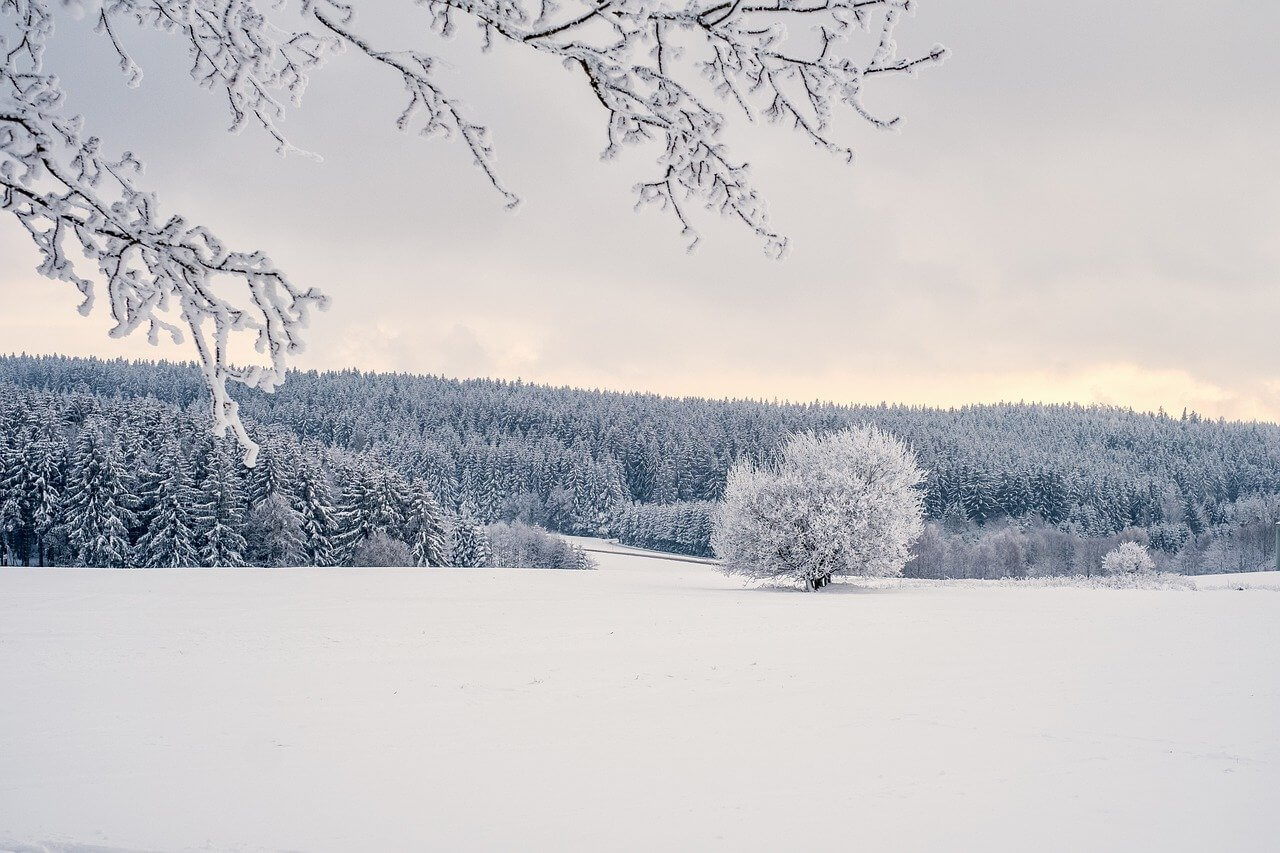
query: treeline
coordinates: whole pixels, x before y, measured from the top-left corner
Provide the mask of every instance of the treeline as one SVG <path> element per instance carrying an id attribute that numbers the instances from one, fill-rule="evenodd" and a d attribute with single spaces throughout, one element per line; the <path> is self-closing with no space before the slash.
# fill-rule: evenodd
<path id="1" fill-rule="evenodd" d="M 1217 504 L 1199 533 L 1192 533 L 1185 523 L 1162 523 L 1149 528 L 1128 527 L 1118 533 L 1088 537 L 1061 525 L 1054 525 L 1037 518 L 1008 519 L 982 526 L 956 521 L 928 523 L 903 573 L 910 578 L 1011 578 L 1098 574 L 1104 555 L 1125 541 L 1148 546 L 1157 570 L 1189 575 L 1257 571 L 1274 567 L 1276 518 L 1280 516 L 1280 495 L 1246 497 L 1230 504 Z"/>
<path id="2" fill-rule="evenodd" d="M 198 407 L 189 413 L 151 398 L 106 398 L 85 393 L 48 393 L 0 384 L 0 561 L 9 564 L 114 566 L 489 565 L 491 556 L 486 530 L 465 504 L 459 512 L 441 507 L 422 478 L 406 478 L 374 456 L 299 440 L 285 429 L 256 427 L 263 449 L 258 466 L 246 470 L 233 443 L 212 437 L 207 420 Z"/>
<path id="3" fill-rule="evenodd" d="M 630 503 L 659 504 L 720 499 L 729 467 L 737 460 L 767 461 L 796 430 L 830 431 L 869 421 L 908 442 L 929 474 L 924 501 L 929 518 L 989 523 L 1002 518 L 1039 517 L 1091 536 L 1110 535 L 1132 526 L 1186 523 L 1194 536 L 1198 527 L 1240 497 L 1280 492 L 1280 426 L 1205 420 L 1196 415 L 1141 414 L 1119 408 L 1007 404 L 949 409 L 688 399 L 559 388 L 510 382 L 347 372 L 295 373 L 275 395 L 238 389 L 245 414 L 257 423 L 283 426 L 305 442 L 371 455 L 410 480 L 423 480 L 444 508 L 472 505 L 480 522 L 515 517 L 568 533 L 605 533 Z M 0 358 L 0 381 L 53 392 L 153 398 L 185 408 L 206 399 L 201 378 L 191 365 L 21 356 Z"/>
<path id="4" fill-rule="evenodd" d="M 704 557 L 714 557 L 711 541 L 715 504 L 706 500 L 670 504 L 630 504 L 613 524 L 612 533 L 622 543 L 648 549 Z"/>
<path id="5" fill-rule="evenodd" d="M 333 487 L 349 488 L 346 472 L 354 458 L 431 493 L 446 518 L 467 516 L 476 526 L 512 520 L 567 533 L 613 536 L 631 544 L 693 554 L 707 554 L 707 507 L 721 497 L 728 470 L 736 461 L 771 461 L 788 436 L 803 430 L 826 432 L 869 421 L 906 441 L 928 473 L 923 495 L 927 516 L 959 541 L 1009 528 L 1028 529 L 1035 520 L 1076 539 L 1104 539 L 1137 529 L 1163 554 L 1200 553 L 1217 560 L 1216 546 L 1241 501 L 1280 493 L 1280 426 L 1207 420 L 1195 414 L 1144 414 L 1118 408 L 1008 404 L 945 409 L 689 399 L 548 387 L 522 383 L 344 371 L 295 373 L 274 395 L 236 389 L 251 430 L 273 454 L 272 441 L 323 454 Z M 0 356 L 0 381 L 31 391 L 170 404 L 198 418 L 207 401 L 201 378 L 191 365 L 50 357 Z"/>

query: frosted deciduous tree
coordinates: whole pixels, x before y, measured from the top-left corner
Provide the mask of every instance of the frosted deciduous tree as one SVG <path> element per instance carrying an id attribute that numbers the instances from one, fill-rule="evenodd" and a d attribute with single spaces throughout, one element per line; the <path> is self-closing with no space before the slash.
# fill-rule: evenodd
<path id="1" fill-rule="evenodd" d="M 810 590 L 821 587 L 834 575 L 890 576 L 900 573 L 922 528 L 921 483 L 923 476 L 911 451 L 897 438 L 869 425 L 821 437 L 808 433 L 797 435 L 782 449 L 780 460 L 773 466 L 738 465 L 730 472 L 723 505 L 717 516 L 712 542 L 726 573 L 754 578 L 791 578 L 803 581 Z"/>
<path id="2" fill-rule="evenodd" d="M 298 152 L 279 127 L 290 107 L 298 105 L 313 71 L 339 51 L 358 53 L 403 85 L 407 101 L 396 127 L 460 140 L 489 184 L 513 207 L 519 200 L 499 175 L 489 134 L 446 86 L 434 38 L 453 36 L 463 25 L 478 28 L 485 51 L 498 44 L 557 60 L 587 88 L 605 120 L 605 158 L 614 157 L 624 146 L 652 142 L 658 154 L 654 174 L 634 187 L 638 205 L 657 205 L 674 216 L 691 246 L 699 240 L 693 213 L 700 206 L 736 220 L 759 236 L 769 254 L 784 254 L 788 240 L 774 228 L 746 163 L 734 158 L 722 139 L 728 122 L 722 104 L 750 120 L 761 118 L 790 126 L 815 145 L 851 161 L 853 150 L 833 138 L 831 123 L 841 105 L 878 128 L 893 128 L 898 118 L 874 115 L 861 100 L 867 83 L 878 75 L 911 73 L 946 56 L 940 45 L 914 56 L 899 56 L 893 33 L 914 0 L 570 0 L 402 0 L 402 15 L 423 14 L 425 39 L 410 45 L 381 45 L 363 28 L 354 4 L 320 0 L 0 0 L 0 207 L 17 217 L 41 253 L 40 273 L 73 284 L 83 295 L 81 313 L 90 313 L 103 284 L 118 338 L 144 328 L 150 339 L 191 337 L 210 392 L 215 433 L 234 432 L 252 466 L 258 453 L 226 388 L 231 381 L 270 391 L 282 381 L 313 311 L 328 304 L 323 293 L 295 285 L 263 252 L 230 248 L 206 227 L 161 211 L 156 195 L 142 184 L 140 159 L 93 136 L 65 107 L 68 96 L 44 58 L 59 15 L 86 14 L 117 55 L 126 84 L 139 86 L 142 71 L 129 53 L 130 24 L 170 33 L 191 56 L 190 75 L 197 84 L 223 95 L 234 131 L 256 124 L 282 154 Z M 230 361 L 229 338 L 238 331 L 253 334 L 266 363 L 239 367 Z M 72 259 L 82 254 L 96 270 L 79 270 Z M 230 282 L 238 283 L 242 297 L 228 295 Z"/>
<path id="3" fill-rule="evenodd" d="M 1124 575 L 1154 571 L 1155 565 L 1148 551 L 1147 547 L 1135 542 L 1124 542 L 1108 553 L 1102 559 L 1102 566 L 1105 573 L 1109 575 Z"/>

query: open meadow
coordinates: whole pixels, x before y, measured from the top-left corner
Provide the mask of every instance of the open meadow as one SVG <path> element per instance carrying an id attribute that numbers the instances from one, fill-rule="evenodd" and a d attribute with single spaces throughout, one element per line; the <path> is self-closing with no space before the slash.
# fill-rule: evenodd
<path id="1" fill-rule="evenodd" d="M 599 571 L 419 569 L 180 570 L 4 569 L 0 574 L 0 837 L 17 850 L 109 850 L 714 849 L 1263 850 L 1279 834 L 1280 594 L 1268 589 L 1105 590 L 935 583 L 869 589 L 838 583 L 818 593 L 742 587 L 705 564 L 601 553 Z"/>

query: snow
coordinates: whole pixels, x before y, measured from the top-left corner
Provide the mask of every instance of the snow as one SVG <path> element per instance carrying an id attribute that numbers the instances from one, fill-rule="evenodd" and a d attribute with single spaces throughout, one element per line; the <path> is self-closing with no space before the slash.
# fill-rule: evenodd
<path id="1" fill-rule="evenodd" d="M 462 569 L 0 570 L 0 842 L 73 850 L 733 849 L 1258 850 L 1272 848 L 1279 829 L 1280 596 L 1267 592 L 1217 593 L 933 584 L 868 589 L 839 583 L 817 593 L 743 586 L 703 564 L 599 552 L 596 572 Z"/>
<path id="2" fill-rule="evenodd" d="M 1267 571 L 1217 574 L 1195 576 L 1191 578 L 1198 589 L 1235 589 L 1242 586 L 1252 589 L 1269 589 L 1280 590 L 1280 571 Z"/>

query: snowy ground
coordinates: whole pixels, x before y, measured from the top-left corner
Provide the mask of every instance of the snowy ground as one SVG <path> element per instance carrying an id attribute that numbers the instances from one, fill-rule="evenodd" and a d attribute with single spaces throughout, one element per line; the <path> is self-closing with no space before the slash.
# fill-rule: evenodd
<path id="1" fill-rule="evenodd" d="M 0 846 L 62 850 L 613 850 L 694 849 L 1269 850 L 1280 833 L 1280 596 L 1270 591 L 1131 591 L 941 585 L 865 590 L 837 585 L 816 594 L 742 587 L 701 564 L 606 553 L 599 572 L 492 570 L 0 570 Z"/>
<path id="2" fill-rule="evenodd" d="M 1248 589 L 1265 589 L 1280 591 L 1280 572 L 1274 571 L 1263 571 L 1259 572 L 1234 573 L 1196 576 L 1191 578 L 1198 589 L 1237 589 L 1241 587 Z"/>

